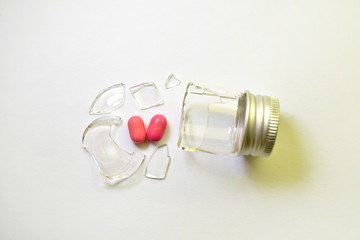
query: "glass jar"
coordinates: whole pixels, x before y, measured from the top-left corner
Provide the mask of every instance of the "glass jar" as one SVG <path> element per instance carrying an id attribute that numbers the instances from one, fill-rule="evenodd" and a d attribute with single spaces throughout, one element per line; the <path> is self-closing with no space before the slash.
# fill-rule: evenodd
<path id="1" fill-rule="evenodd" d="M 240 93 L 234 93 L 218 91 L 195 85 L 194 83 L 189 83 L 185 92 L 182 109 L 178 147 L 187 151 L 201 151 L 216 154 L 232 154 L 268 157 L 271 153 L 275 143 L 279 121 L 279 102 L 277 98 L 273 97 L 258 95 L 254 95 L 248 91 Z"/>

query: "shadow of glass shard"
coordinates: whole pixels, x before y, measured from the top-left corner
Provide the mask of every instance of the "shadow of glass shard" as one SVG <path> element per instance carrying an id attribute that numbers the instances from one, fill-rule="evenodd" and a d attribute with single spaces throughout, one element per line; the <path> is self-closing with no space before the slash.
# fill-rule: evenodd
<path id="1" fill-rule="evenodd" d="M 167 89 L 175 87 L 181 84 L 181 81 L 172 74 L 171 73 L 168 77 L 166 82 L 165 83 L 165 88 Z"/>
<path id="2" fill-rule="evenodd" d="M 110 113 L 118 109 L 123 106 L 125 99 L 125 85 L 121 83 L 119 84 L 114 85 L 102 90 L 96 97 L 89 109 L 89 113 L 92 114 L 105 114 Z"/>
<path id="3" fill-rule="evenodd" d="M 170 158 L 168 147 L 166 144 L 156 148 L 152 154 L 149 160 L 148 166 L 147 167 L 145 176 L 149 178 L 162 180 L 166 178 L 167 173 L 170 163 Z"/>
<path id="4" fill-rule="evenodd" d="M 112 183 L 123 181 L 133 175 L 143 162 L 146 156 L 137 152 L 129 153 L 120 148 L 114 140 L 112 136 L 112 131 L 121 126 L 121 118 L 114 116 L 110 117 L 102 117 L 95 120 L 85 129 L 82 139 L 82 145 L 95 161 L 101 174 Z"/>
<path id="5" fill-rule="evenodd" d="M 142 110 L 156 106 L 164 104 L 164 102 L 160 95 L 160 94 L 156 86 L 153 82 L 147 82 L 130 88 L 129 89 L 132 95 L 139 106 Z"/>

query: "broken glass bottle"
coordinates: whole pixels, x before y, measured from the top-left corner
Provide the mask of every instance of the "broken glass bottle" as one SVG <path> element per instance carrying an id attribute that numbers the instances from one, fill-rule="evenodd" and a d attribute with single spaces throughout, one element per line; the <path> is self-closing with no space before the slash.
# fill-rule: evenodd
<path id="1" fill-rule="evenodd" d="M 240 155 L 249 155 L 266 157 L 270 155 L 275 143 L 279 121 L 279 102 L 277 98 L 273 97 L 258 95 L 254 95 L 248 91 L 241 93 L 236 93 L 223 92 L 196 85 L 190 82 L 187 87 L 183 102 L 178 147 L 187 151 L 201 151 L 216 154 L 229 154 L 236 153 Z"/>

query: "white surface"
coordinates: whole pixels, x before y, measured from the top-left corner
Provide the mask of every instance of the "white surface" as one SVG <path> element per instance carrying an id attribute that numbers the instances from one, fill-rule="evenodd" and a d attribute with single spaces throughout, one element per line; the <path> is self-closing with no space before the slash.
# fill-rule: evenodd
<path id="1" fill-rule="evenodd" d="M 0 239 L 299 239 L 360 239 L 360 207 L 359 114 L 360 60 L 360 1 L 94 1 L 39 1 L 1 0 L 0 6 L 0 157 Z M 166 103 L 162 107 L 140 111 L 128 95 L 124 108 L 116 112 L 126 120 L 133 114 L 142 115 L 147 124 L 154 113 L 162 113 L 168 117 L 170 127 L 167 137 L 172 159 L 167 179 L 163 182 L 144 178 L 144 168 L 134 179 L 112 188 L 102 182 L 92 159 L 81 147 L 82 132 L 95 117 L 88 115 L 88 108 L 96 94 L 104 88 L 123 81 L 128 87 L 147 81 L 153 81 L 157 84 Z M 281 103 L 281 122 L 280 133 L 273 156 L 268 159 L 249 159 L 186 153 L 176 148 L 177 131 L 183 90 L 189 80 L 201 84 L 279 96 Z M 183 81 L 179 88 L 165 90 L 163 85 L 170 72 Z M 124 135 L 118 136 L 125 146 L 132 148 L 125 129 Z M 142 146 L 142 151 L 149 156 L 154 145 Z"/>

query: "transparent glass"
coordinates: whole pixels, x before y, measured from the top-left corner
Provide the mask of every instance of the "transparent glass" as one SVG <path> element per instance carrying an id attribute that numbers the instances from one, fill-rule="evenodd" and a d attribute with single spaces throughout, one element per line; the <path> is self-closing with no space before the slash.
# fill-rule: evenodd
<path id="1" fill-rule="evenodd" d="M 161 180 L 166 178 L 167 173 L 170 163 L 170 159 L 171 159 L 169 154 L 168 145 L 165 144 L 156 148 L 152 154 L 149 160 L 148 166 L 147 167 L 145 176 L 149 178 L 155 179 L 159 179 Z"/>
<path id="2" fill-rule="evenodd" d="M 180 133 L 179 146 L 183 149 L 189 151 L 202 151 L 211 153 L 226 154 L 234 153 L 236 150 L 236 129 L 238 110 L 238 104 L 239 96 L 223 93 L 222 93 L 192 84 L 190 84 L 187 89 L 186 96 L 184 100 L 183 109 L 182 121 Z"/>
<path id="3" fill-rule="evenodd" d="M 166 82 L 165 83 L 165 88 L 167 89 L 175 87 L 181 84 L 181 81 L 177 78 L 173 75 L 175 74 L 170 74 L 168 77 Z"/>
<path id="4" fill-rule="evenodd" d="M 129 89 L 133 97 L 141 109 L 145 109 L 164 104 L 164 102 L 154 82 L 147 82 L 142 84 L 134 86 L 130 88 Z"/>
<path id="5" fill-rule="evenodd" d="M 125 99 L 125 85 L 121 83 L 119 84 L 114 85 L 102 90 L 96 97 L 92 103 L 89 109 L 89 113 L 92 114 L 105 114 L 110 113 L 118 109 L 123 106 Z"/>
<path id="6" fill-rule="evenodd" d="M 183 102 L 178 147 L 187 151 L 201 151 L 216 154 L 231 154 L 236 153 L 240 155 L 269 156 L 274 146 L 279 120 L 279 106 L 277 98 L 258 95 L 256 96 L 247 91 L 243 93 L 234 93 L 215 90 L 189 83 L 186 90 Z"/>
<path id="7" fill-rule="evenodd" d="M 82 144 L 85 149 L 92 157 L 95 161 L 101 174 L 108 180 L 115 183 L 126 179 L 133 175 L 143 162 L 146 156 L 138 152 L 128 153 L 119 147 L 112 136 L 112 132 L 121 126 L 121 118 L 115 116 L 107 117 L 102 117 L 95 120 L 85 129 L 82 139 Z"/>

